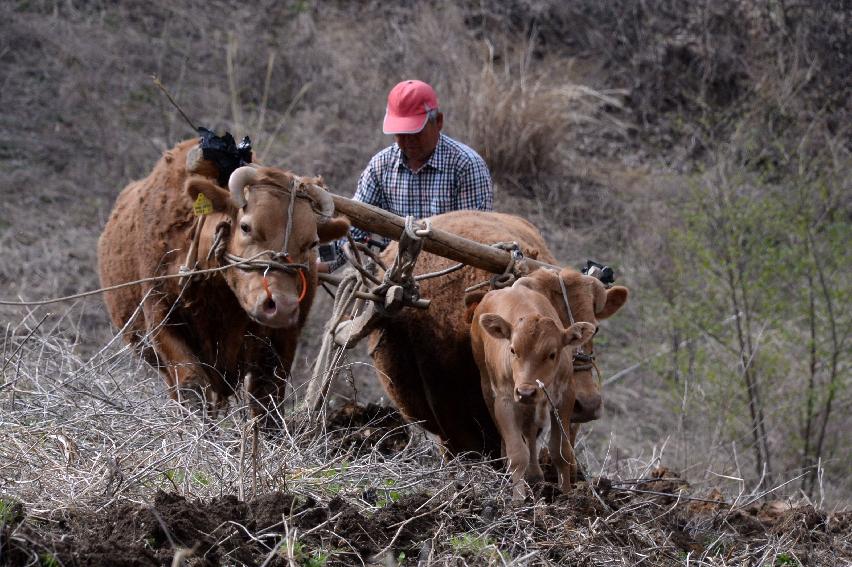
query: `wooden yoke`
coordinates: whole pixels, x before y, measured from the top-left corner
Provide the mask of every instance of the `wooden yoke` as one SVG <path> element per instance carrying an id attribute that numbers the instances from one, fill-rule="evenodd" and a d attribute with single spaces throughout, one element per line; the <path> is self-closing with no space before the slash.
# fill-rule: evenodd
<path id="1" fill-rule="evenodd" d="M 433 227 L 430 234 L 425 240 L 423 247 L 425 251 L 496 274 L 502 274 L 511 263 L 511 252 L 473 241 Z M 405 219 L 392 213 L 371 205 L 333 194 L 332 196 L 336 211 L 347 216 L 355 227 L 398 241 L 405 228 Z M 559 267 L 530 258 L 525 258 L 517 267 L 519 271 L 525 273 L 543 267 L 559 269 Z"/>

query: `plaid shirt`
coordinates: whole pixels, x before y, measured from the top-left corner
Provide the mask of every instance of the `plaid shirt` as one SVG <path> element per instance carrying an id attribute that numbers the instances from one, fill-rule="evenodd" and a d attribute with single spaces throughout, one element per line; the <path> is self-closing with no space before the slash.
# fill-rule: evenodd
<path id="1" fill-rule="evenodd" d="M 451 211 L 468 209 L 491 211 L 493 206 L 493 188 L 489 171 L 483 159 L 471 148 L 447 136 L 441 134 L 435 150 L 425 164 L 416 173 L 409 168 L 399 146 L 395 144 L 381 151 L 373 157 L 359 179 L 353 199 L 376 206 L 402 217 L 411 215 L 419 219 Z M 350 233 L 357 240 L 366 241 L 370 234 L 364 230 L 353 228 Z M 333 268 L 337 268 L 345 262 L 340 246 L 346 239 L 337 242 L 338 253 Z M 388 239 L 382 238 L 382 243 L 387 245 Z"/>

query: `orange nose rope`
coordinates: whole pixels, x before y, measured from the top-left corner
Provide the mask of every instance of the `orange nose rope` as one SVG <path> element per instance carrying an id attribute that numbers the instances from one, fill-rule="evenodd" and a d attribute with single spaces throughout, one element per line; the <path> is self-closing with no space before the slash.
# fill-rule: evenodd
<path id="1" fill-rule="evenodd" d="M 263 287 L 267 295 L 268 301 L 272 301 L 273 298 L 270 289 L 268 279 L 264 274 L 262 281 Z"/>
<path id="2" fill-rule="evenodd" d="M 298 269 L 301 287 L 301 291 L 298 300 L 300 304 L 305 297 L 307 292 L 307 280 L 303 269 Z M 291 262 L 290 254 L 284 252 L 283 256 L 286 262 Z"/>
<path id="3" fill-rule="evenodd" d="M 299 273 L 301 285 L 301 291 L 298 301 L 300 304 L 305 297 L 307 292 L 308 287 L 306 277 L 303 269 L 299 269 L 298 273 Z"/>
<path id="4" fill-rule="evenodd" d="M 298 271 L 299 274 L 301 291 L 298 300 L 299 303 L 301 303 L 305 297 L 307 292 L 307 282 L 304 270 L 300 269 Z M 268 279 L 265 275 L 262 279 L 263 287 L 267 295 L 268 300 L 273 300 L 269 285 Z"/>

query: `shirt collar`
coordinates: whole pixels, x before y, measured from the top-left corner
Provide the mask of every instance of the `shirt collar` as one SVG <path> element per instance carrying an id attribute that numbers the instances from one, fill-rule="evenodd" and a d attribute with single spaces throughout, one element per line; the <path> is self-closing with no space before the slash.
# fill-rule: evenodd
<path id="1" fill-rule="evenodd" d="M 442 170 L 446 168 L 447 143 L 442 132 L 439 136 L 439 140 L 434 151 L 423 167 L 430 167 L 437 170 Z M 396 158 L 396 168 L 407 167 L 403 154 L 397 143 L 393 145 Z"/>

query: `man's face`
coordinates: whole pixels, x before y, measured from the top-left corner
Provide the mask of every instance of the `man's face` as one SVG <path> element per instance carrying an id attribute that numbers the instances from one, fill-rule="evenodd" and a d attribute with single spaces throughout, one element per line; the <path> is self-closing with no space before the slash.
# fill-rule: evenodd
<path id="1" fill-rule="evenodd" d="M 396 134 L 394 137 L 396 142 L 406 157 L 410 164 L 414 164 L 418 167 L 427 161 L 436 147 L 438 143 L 443 123 L 443 113 L 438 113 L 435 121 L 428 121 L 424 127 L 419 133 L 413 134 Z"/>

